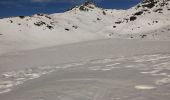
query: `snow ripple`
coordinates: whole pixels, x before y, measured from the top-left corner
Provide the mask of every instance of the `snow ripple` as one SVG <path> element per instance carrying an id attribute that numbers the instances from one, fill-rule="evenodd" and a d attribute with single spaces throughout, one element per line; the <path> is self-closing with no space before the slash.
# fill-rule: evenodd
<path id="1" fill-rule="evenodd" d="M 170 84 L 170 55 L 168 54 L 157 54 L 153 55 L 145 55 L 139 56 L 129 57 L 111 58 L 102 59 L 92 60 L 84 62 L 76 62 L 67 64 L 50 66 L 43 66 L 35 68 L 28 68 L 23 70 L 17 71 L 6 72 L 1 75 L 2 76 L 0 79 L 0 94 L 10 92 L 14 86 L 20 85 L 29 80 L 35 79 L 40 77 L 43 75 L 54 72 L 55 70 L 56 72 L 59 70 L 75 70 L 82 69 L 94 71 L 108 71 L 118 69 L 136 69 L 134 70 L 139 71 L 140 74 L 145 74 L 150 75 L 156 77 L 158 77 L 158 80 L 155 81 L 155 84 L 158 85 Z M 155 87 L 144 85 L 138 85 L 134 87 L 137 89 L 147 89 L 153 89 L 157 87 Z"/>

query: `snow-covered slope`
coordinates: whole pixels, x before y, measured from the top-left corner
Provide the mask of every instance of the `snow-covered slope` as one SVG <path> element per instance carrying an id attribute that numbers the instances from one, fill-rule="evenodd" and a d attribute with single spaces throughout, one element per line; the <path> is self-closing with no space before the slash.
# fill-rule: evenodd
<path id="1" fill-rule="evenodd" d="M 32 16 L 21 16 L 17 17 L 0 19 L 0 53 L 9 52 L 19 50 L 24 50 L 44 47 L 57 45 L 85 41 L 112 37 L 119 38 L 141 38 L 162 39 L 166 39 L 170 40 L 170 0 L 145 0 L 137 5 L 127 10 L 121 10 L 103 9 L 97 7 L 91 3 L 87 2 L 79 6 L 73 8 L 63 13 L 58 13 L 49 15 L 43 14 L 36 14 Z"/>
<path id="2" fill-rule="evenodd" d="M 0 52 L 7 52 L 7 50 L 12 51 L 17 50 L 30 49 L 43 47 L 57 45 L 76 42 L 92 40 L 96 39 L 105 38 L 106 34 L 102 33 L 98 34 L 103 27 L 110 24 L 112 20 L 115 16 L 112 13 L 119 15 L 121 14 L 121 11 L 114 10 L 112 11 L 107 11 L 97 7 L 90 3 L 86 4 L 86 3 L 82 5 L 74 8 L 73 9 L 63 13 L 59 13 L 50 15 L 42 14 L 38 14 L 31 16 L 22 16 L 10 18 L 0 19 L 0 48 L 1 48 Z M 86 7 L 85 11 L 84 9 L 83 11 L 82 7 Z"/>
<path id="3" fill-rule="evenodd" d="M 113 34 L 119 34 L 127 36 L 131 38 L 145 38 L 162 39 L 169 39 L 170 37 L 170 27 L 169 29 L 170 21 L 170 0 L 144 0 L 144 1 L 133 7 L 127 10 L 126 15 L 127 16 L 122 16 L 116 21 L 114 26 L 116 27 L 113 32 Z"/>

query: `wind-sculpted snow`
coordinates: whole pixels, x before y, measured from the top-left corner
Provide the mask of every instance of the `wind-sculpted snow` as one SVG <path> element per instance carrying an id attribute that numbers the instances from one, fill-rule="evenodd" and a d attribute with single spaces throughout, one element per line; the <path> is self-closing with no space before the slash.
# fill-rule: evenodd
<path id="1" fill-rule="evenodd" d="M 143 55 L 127 57 L 110 58 L 102 59 L 96 59 L 88 61 L 71 63 L 58 65 L 45 66 L 34 68 L 30 68 L 23 70 L 18 71 L 6 72 L 1 75 L 0 88 L 0 92 L 1 94 L 14 91 L 16 86 L 24 85 L 27 81 L 32 80 L 36 80 L 36 78 L 40 78 L 42 75 L 47 77 L 42 81 L 44 81 L 44 85 L 40 83 L 41 88 L 33 91 L 41 92 L 46 94 L 40 96 L 32 95 L 31 98 L 37 98 L 28 100 L 47 100 L 47 98 L 57 98 L 57 100 L 116 100 L 150 100 L 149 97 L 155 98 L 159 98 L 155 100 L 160 100 L 161 96 L 165 96 L 163 100 L 168 100 L 170 92 L 166 87 L 170 86 L 170 54 L 155 54 L 153 55 Z M 143 96 L 141 95 L 146 95 L 147 92 L 152 95 Z M 52 81 L 50 84 L 49 80 Z M 48 81 L 48 77 L 50 77 Z M 51 95 L 51 97 L 47 96 Z M 139 92 L 144 91 L 146 92 Z M 26 100 L 28 99 L 23 99 Z"/>
<path id="2" fill-rule="evenodd" d="M 15 86 L 22 84 L 27 81 L 33 79 L 39 78 L 42 75 L 47 74 L 54 71 L 50 66 L 46 66 L 42 67 L 34 68 L 33 69 L 31 68 L 23 70 L 18 71 L 6 72 L 1 75 L 0 86 L 0 93 L 5 93 L 11 91 L 12 87 Z"/>

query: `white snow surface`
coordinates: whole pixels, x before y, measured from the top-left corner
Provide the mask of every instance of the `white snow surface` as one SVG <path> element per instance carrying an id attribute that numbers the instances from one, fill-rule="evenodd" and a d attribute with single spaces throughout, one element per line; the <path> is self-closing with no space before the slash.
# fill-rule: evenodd
<path id="1" fill-rule="evenodd" d="M 123 10 L 101 9 L 90 3 L 86 3 L 75 7 L 67 12 L 48 15 L 44 14 L 36 14 L 32 16 L 21 16 L 17 17 L 0 19 L 0 100 L 80 100 L 148 100 L 152 99 L 157 100 L 169 100 L 170 96 L 170 40 L 170 17 L 170 4 L 170 0 L 144 0 L 144 1 L 133 7 L 127 10 Z"/>

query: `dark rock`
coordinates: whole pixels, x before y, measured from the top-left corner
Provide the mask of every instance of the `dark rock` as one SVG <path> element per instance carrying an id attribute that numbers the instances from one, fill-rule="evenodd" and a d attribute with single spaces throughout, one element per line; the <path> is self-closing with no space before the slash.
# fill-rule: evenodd
<path id="1" fill-rule="evenodd" d="M 79 27 L 74 25 L 72 27 L 76 29 Z"/>
<path id="2" fill-rule="evenodd" d="M 101 12 L 104 14 L 102 15 L 106 15 L 106 12 L 105 11 Z"/>
<path id="3" fill-rule="evenodd" d="M 144 38 L 148 36 L 144 34 L 139 36 L 141 36 L 141 38 Z"/>
<path id="4" fill-rule="evenodd" d="M 94 7 L 90 6 L 89 7 L 89 8 L 94 9 Z"/>
<path id="5" fill-rule="evenodd" d="M 90 2 L 92 1 L 84 1 L 86 2 L 82 5 L 87 6 L 94 3 Z"/>
<path id="6" fill-rule="evenodd" d="M 88 9 L 84 6 L 83 5 L 79 7 L 79 10 L 82 11 L 89 11 L 89 9 Z"/>
<path id="7" fill-rule="evenodd" d="M 159 12 L 163 10 L 164 9 L 158 8 L 160 9 L 157 9 L 153 12 L 158 12 L 159 10 Z"/>
<path id="8" fill-rule="evenodd" d="M 130 21 L 133 21 L 137 19 L 137 17 L 133 16 L 131 16 L 130 19 Z"/>
<path id="9" fill-rule="evenodd" d="M 53 26 L 47 25 L 46 27 L 50 29 L 53 29 Z"/>
<path id="10" fill-rule="evenodd" d="M 19 18 L 24 19 L 26 17 L 24 16 L 19 16 Z"/>
<path id="11" fill-rule="evenodd" d="M 113 28 L 116 28 L 118 26 L 113 26 Z"/>
<path id="12" fill-rule="evenodd" d="M 139 12 L 134 13 L 134 15 L 137 15 L 138 16 L 143 14 L 143 11 L 139 11 Z"/>
<path id="13" fill-rule="evenodd" d="M 164 12 L 159 11 L 158 13 L 162 13 Z"/>
<path id="14" fill-rule="evenodd" d="M 34 25 L 39 26 L 46 25 L 46 23 L 42 21 L 34 23 Z"/>
<path id="15" fill-rule="evenodd" d="M 40 13 L 36 14 L 39 16 L 44 16 L 44 14 Z"/>
<path id="16" fill-rule="evenodd" d="M 153 21 L 153 23 L 158 23 L 158 21 Z"/>
<path id="17" fill-rule="evenodd" d="M 102 20 L 99 18 L 97 18 L 97 20 Z"/>
<path id="18" fill-rule="evenodd" d="M 147 9 L 142 10 L 146 12 L 150 10 Z"/>
<path id="19" fill-rule="evenodd" d="M 137 5 L 136 7 L 137 9 L 141 7 L 141 5 Z"/>
<path id="20" fill-rule="evenodd" d="M 115 22 L 115 24 L 121 24 L 122 22 L 123 21 L 119 21 Z"/>
<path id="21" fill-rule="evenodd" d="M 46 15 L 45 17 L 49 19 L 53 19 L 52 18 Z"/>
<path id="22" fill-rule="evenodd" d="M 12 19 L 11 21 L 10 19 L 10 23 L 13 23 Z"/>
<path id="23" fill-rule="evenodd" d="M 69 31 L 71 29 L 65 28 L 66 31 Z"/>
<path id="24" fill-rule="evenodd" d="M 157 4 L 157 1 L 153 0 L 144 0 L 142 3 L 142 7 L 146 7 L 151 9 L 152 8 Z"/>

